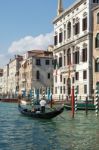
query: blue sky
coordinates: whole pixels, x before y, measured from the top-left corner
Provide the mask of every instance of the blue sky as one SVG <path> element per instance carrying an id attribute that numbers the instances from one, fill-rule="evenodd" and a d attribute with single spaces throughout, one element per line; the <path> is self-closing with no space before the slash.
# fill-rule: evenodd
<path id="1" fill-rule="evenodd" d="M 52 22 L 55 17 L 56 17 L 57 11 L 57 4 L 58 0 L 0 0 L 0 67 L 8 63 L 10 57 L 11 59 L 14 55 L 15 54 L 19 54 L 23 53 L 28 50 L 33 49 L 46 49 L 48 45 L 53 43 L 53 26 Z M 75 0 L 63 0 L 63 7 L 65 8 L 72 4 Z"/>

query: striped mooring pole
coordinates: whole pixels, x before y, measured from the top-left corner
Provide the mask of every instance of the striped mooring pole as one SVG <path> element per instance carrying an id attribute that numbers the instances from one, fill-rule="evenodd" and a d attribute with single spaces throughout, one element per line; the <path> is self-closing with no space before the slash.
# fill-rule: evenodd
<path id="1" fill-rule="evenodd" d="M 34 89 L 32 89 L 32 94 L 31 103 L 33 107 L 34 104 Z"/>
<path id="2" fill-rule="evenodd" d="M 99 97 L 98 88 L 96 84 L 95 96 L 95 107 L 96 117 L 98 114 L 98 101 Z"/>
<path id="3" fill-rule="evenodd" d="M 75 111 L 77 111 L 77 95 L 78 91 L 77 90 L 77 85 L 75 88 Z"/>
<path id="4" fill-rule="evenodd" d="M 43 88 L 42 98 L 45 99 L 45 90 Z"/>

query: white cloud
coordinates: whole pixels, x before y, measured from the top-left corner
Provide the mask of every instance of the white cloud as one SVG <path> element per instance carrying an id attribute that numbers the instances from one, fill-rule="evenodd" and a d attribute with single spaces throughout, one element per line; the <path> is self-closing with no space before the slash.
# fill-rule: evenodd
<path id="1" fill-rule="evenodd" d="M 36 49 L 36 50 L 38 49 L 42 50 L 46 50 L 48 46 L 49 45 L 53 44 L 53 34 L 52 32 L 50 33 L 44 34 L 46 35 L 41 34 L 35 37 L 29 36 L 23 37 L 25 38 L 20 39 L 17 41 L 12 42 L 12 43 L 8 50 L 9 53 L 17 53 L 15 54 L 20 53 L 24 53 L 26 51 Z"/>

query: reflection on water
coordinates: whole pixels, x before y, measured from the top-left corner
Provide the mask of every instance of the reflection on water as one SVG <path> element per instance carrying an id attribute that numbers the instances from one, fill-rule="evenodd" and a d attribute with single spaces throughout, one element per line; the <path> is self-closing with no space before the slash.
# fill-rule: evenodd
<path id="1" fill-rule="evenodd" d="M 81 111 L 79 111 L 75 114 L 75 118 L 73 120 L 69 111 L 64 111 L 63 114 L 52 120 L 38 120 L 22 116 L 18 111 L 17 106 L 16 104 L 2 103 L 0 103 L 0 150 L 99 150 L 99 116 L 97 117 L 96 117 L 94 112 L 88 112 L 88 116 L 85 115 L 85 112 Z"/>

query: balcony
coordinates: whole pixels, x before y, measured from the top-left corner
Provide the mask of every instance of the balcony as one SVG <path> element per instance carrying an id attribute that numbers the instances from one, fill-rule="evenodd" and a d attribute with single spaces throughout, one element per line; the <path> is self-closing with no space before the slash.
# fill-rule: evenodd
<path id="1" fill-rule="evenodd" d="M 23 78 L 22 77 L 21 82 L 26 82 L 26 80 L 27 79 Z"/>
<path id="2" fill-rule="evenodd" d="M 66 73 L 70 71 L 71 72 L 75 72 L 76 70 L 76 65 L 74 64 L 75 65 L 71 65 L 65 66 L 60 68 L 61 73 Z"/>

